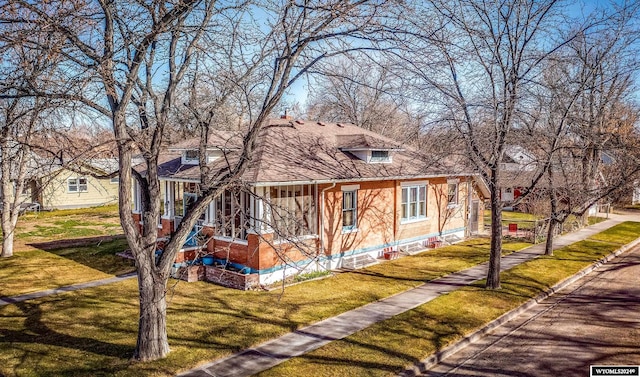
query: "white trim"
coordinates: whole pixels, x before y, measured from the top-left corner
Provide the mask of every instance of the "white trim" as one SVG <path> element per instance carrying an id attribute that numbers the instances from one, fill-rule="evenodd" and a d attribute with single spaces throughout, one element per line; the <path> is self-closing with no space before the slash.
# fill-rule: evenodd
<path id="1" fill-rule="evenodd" d="M 319 238 L 319 235 L 315 234 L 316 235 L 306 235 L 298 236 L 290 238 L 286 238 L 274 240 L 271 242 L 275 245 L 277 245 L 289 243 L 296 243 Z"/>
<path id="2" fill-rule="evenodd" d="M 456 178 L 457 179 L 447 179 L 447 184 L 458 184 L 460 183 L 460 179 Z"/>
<path id="3" fill-rule="evenodd" d="M 248 240 L 244 240 L 236 238 L 230 237 L 221 236 L 217 235 L 219 236 L 213 236 L 213 239 L 225 242 L 232 243 L 240 244 L 244 245 L 248 245 Z"/>
<path id="4" fill-rule="evenodd" d="M 304 181 L 285 181 L 263 182 L 256 182 L 251 185 L 256 187 L 267 186 L 279 186 L 297 184 L 333 184 L 355 182 L 364 182 L 387 181 L 406 181 L 414 179 L 443 178 L 447 176 L 447 174 L 433 174 L 431 175 L 401 176 L 376 177 L 368 178 L 355 178 L 333 179 L 310 180 Z M 459 176 L 470 177 L 477 177 L 480 179 L 480 183 L 484 183 L 479 174 L 464 173 L 460 173 Z M 169 178 L 160 178 L 164 180 Z M 486 189 L 486 184 L 484 186 Z"/>
<path id="5" fill-rule="evenodd" d="M 407 220 L 402 220 L 401 218 L 400 225 L 402 225 L 416 223 L 421 222 L 428 221 L 431 219 L 428 217 L 422 217 L 424 218 L 419 218 Z"/>
<path id="6" fill-rule="evenodd" d="M 428 180 L 424 180 L 422 181 L 411 181 L 401 182 L 401 187 L 419 186 L 422 185 L 428 186 L 429 182 Z"/>
<path id="7" fill-rule="evenodd" d="M 358 184 L 354 185 L 342 185 L 341 187 L 341 191 L 355 191 L 360 189 L 360 185 Z"/>

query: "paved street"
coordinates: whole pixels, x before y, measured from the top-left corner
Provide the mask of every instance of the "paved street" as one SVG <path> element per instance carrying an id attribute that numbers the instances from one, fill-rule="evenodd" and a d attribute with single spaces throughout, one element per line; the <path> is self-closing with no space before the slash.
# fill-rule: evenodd
<path id="1" fill-rule="evenodd" d="M 423 374 L 423 376 L 573 376 L 589 376 L 589 365 L 640 365 L 640 247 L 636 247 L 593 272 L 497 330 L 493 333 L 442 362 Z"/>

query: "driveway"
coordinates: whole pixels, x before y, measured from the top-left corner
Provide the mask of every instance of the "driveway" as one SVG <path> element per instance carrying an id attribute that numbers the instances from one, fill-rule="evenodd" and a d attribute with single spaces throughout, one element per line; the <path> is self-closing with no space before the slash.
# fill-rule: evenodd
<path id="1" fill-rule="evenodd" d="M 593 272 L 497 330 L 478 342 L 466 348 L 425 372 L 423 376 L 557 376 L 589 376 L 589 365 L 640 365 L 640 247 L 636 247 Z"/>

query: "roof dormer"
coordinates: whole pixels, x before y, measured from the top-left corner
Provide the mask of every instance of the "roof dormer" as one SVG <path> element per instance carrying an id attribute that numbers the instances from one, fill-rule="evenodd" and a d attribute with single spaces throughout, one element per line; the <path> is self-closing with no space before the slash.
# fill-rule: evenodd
<path id="1" fill-rule="evenodd" d="M 184 165 L 197 165 L 199 162 L 199 150 L 195 150 L 191 149 L 192 150 L 186 150 L 182 151 L 182 159 L 181 163 Z"/>
<path id="2" fill-rule="evenodd" d="M 368 163 L 392 163 L 393 152 L 405 150 L 397 144 L 365 134 L 358 134 L 356 135 L 339 135 L 338 138 L 339 149 L 342 151 L 347 152 Z"/>
<path id="3" fill-rule="evenodd" d="M 181 163 L 184 165 L 195 165 L 199 164 L 199 149 L 182 149 Z M 220 149 L 206 149 L 206 162 L 209 163 L 223 156 L 224 151 Z"/>

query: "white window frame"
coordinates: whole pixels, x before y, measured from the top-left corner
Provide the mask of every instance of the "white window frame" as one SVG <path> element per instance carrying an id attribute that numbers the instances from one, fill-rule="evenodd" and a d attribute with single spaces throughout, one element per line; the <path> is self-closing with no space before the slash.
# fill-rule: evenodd
<path id="1" fill-rule="evenodd" d="M 452 207 L 457 206 L 459 203 L 459 181 L 457 180 L 451 180 L 447 181 L 447 206 Z M 450 197 L 451 187 L 453 186 L 454 188 L 454 194 L 453 198 Z"/>
<path id="2" fill-rule="evenodd" d="M 357 189 L 347 190 L 343 188 L 342 193 L 343 196 L 342 201 L 342 219 L 343 223 L 342 228 L 342 233 L 348 233 L 357 231 L 358 227 L 357 215 L 358 213 L 358 200 Z M 353 222 L 351 225 L 344 225 L 345 212 L 352 212 L 352 216 Z M 352 202 L 351 207 L 345 207 L 345 200 L 347 196 L 352 196 Z"/>
<path id="3" fill-rule="evenodd" d="M 194 165 L 199 163 L 199 150 L 191 149 L 183 151 L 182 156 L 182 163 L 185 164 L 190 165 Z M 190 152 L 196 155 L 194 156 L 189 157 Z"/>
<path id="4" fill-rule="evenodd" d="M 70 193 L 77 193 L 88 192 L 88 181 L 86 177 L 71 177 L 67 178 L 67 192 Z M 84 180 L 84 183 L 81 183 L 81 180 Z M 76 181 L 73 184 L 72 181 Z M 72 187 L 76 188 L 72 190 Z"/>
<path id="5" fill-rule="evenodd" d="M 400 210 L 400 218 L 401 224 L 423 221 L 428 220 L 427 203 L 428 205 L 428 182 L 424 181 L 425 182 L 409 182 L 401 184 L 401 196 L 400 201 L 401 205 Z M 415 202 L 415 216 L 412 216 L 411 211 L 411 204 Z M 411 200 L 411 194 L 413 190 L 415 193 L 415 200 Z M 424 198 L 421 198 L 421 194 L 424 194 Z"/>
<path id="6" fill-rule="evenodd" d="M 392 161 L 391 159 L 391 155 L 390 151 L 386 150 L 371 150 L 370 153 L 369 163 L 388 163 Z M 383 157 L 379 157 L 379 156 L 374 157 L 374 153 L 378 153 L 376 152 L 381 152 L 387 154 Z"/>

